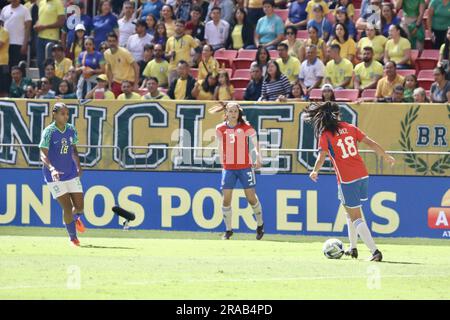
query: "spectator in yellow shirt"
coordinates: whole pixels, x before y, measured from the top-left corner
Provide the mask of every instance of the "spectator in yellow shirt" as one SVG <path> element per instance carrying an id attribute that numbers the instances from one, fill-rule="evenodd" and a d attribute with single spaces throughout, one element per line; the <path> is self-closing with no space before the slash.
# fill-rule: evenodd
<path id="1" fill-rule="evenodd" d="M 401 28 L 397 25 L 391 25 L 389 28 L 389 33 L 390 39 L 386 42 L 384 59 L 385 64 L 389 61 L 394 61 L 396 64 L 398 69 L 410 69 L 411 45 L 409 40 L 401 36 Z"/>
<path id="2" fill-rule="evenodd" d="M 304 45 L 301 47 L 300 52 L 300 56 L 299 60 L 303 62 L 305 60 L 306 56 L 306 48 L 312 45 L 315 45 L 317 49 L 317 57 L 325 64 L 327 61 L 327 46 L 324 40 L 318 36 L 318 29 L 314 26 L 310 26 L 308 29 L 309 38 L 305 41 Z"/>
<path id="3" fill-rule="evenodd" d="M 347 59 L 352 62 L 355 57 L 356 53 L 356 44 L 352 37 L 350 37 L 347 29 L 345 25 L 341 23 L 336 23 L 334 30 L 334 35 L 335 39 L 330 44 L 338 44 L 340 47 L 340 56 Z"/>
<path id="4" fill-rule="evenodd" d="M 166 28 L 167 36 L 169 38 L 174 35 L 175 35 L 175 32 L 176 26 L 174 18 L 175 16 L 173 8 L 171 5 L 166 4 L 162 7 L 161 12 L 161 19 L 164 23 Z"/>
<path id="5" fill-rule="evenodd" d="M 220 67 L 218 62 L 213 56 L 214 52 L 212 46 L 206 43 L 203 47 L 201 60 L 198 65 L 198 73 L 197 80 L 204 80 L 209 73 L 214 74 L 212 75 L 217 75 Z"/>
<path id="6" fill-rule="evenodd" d="M 379 34 L 379 32 L 376 27 L 372 24 L 367 24 L 366 31 L 366 37 L 361 38 L 358 42 L 357 47 L 357 56 L 359 60 L 362 60 L 363 49 L 369 46 L 373 48 L 374 52 L 374 59 L 382 63 L 384 57 L 385 45 L 387 40 L 384 36 Z"/>
<path id="7" fill-rule="evenodd" d="M 45 52 L 47 44 L 51 42 L 57 42 L 60 38 L 60 30 L 64 25 L 66 19 L 64 6 L 61 0 L 40 0 L 38 4 L 39 8 L 38 20 L 34 26 L 34 30 L 37 34 L 36 55 L 40 78 L 44 76 L 44 62 L 46 54 Z"/>
<path id="8" fill-rule="evenodd" d="M 55 75 L 61 79 L 65 77 L 71 67 L 72 67 L 73 63 L 71 59 L 65 57 L 64 49 L 61 44 L 55 44 L 52 48 L 52 55 L 54 60 L 55 68 Z"/>
<path id="9" fill-rule="evenodd" d="M 215 92 L 217 85 L 217 76 L 210 73 L 208 73 L 205 79 L 197 81 L 194 88 L 192 92 L 193 97 L 197 99 L 198 100 L 215 100 L 214 97 Z"/>
<path id="10" fill-rule="evenodd" d="M 0 97 L 8 95 L 9 88 L 11 80 L 9 66 L 9 34 L 7 30 L 0 24 Z"/>
<path id="11" fill-rule="evenodd" d="M 383 75 L 383 66 L 377 61 L 373 59 L 374 51 L 372 47 L 365 47 L 363 51 L 363 62 L 362 62 L 355 66 L 354 73 L 355 74 L 354 81 L 354 88 L 359 90 L 360 92 L 366 89 L 375 89 L 379 80 Z"/>
<path id="12" fill-rule="evenodd" d="M 404 85 L 404 77 L 396 73 L 396 63 L 393 61 L 388 61 L 385 65 L 384 70 L 385 68 L 385 77 L 381 78 L 378 82 L 375 95 L 378 102 L 383 102 L 389 99 L 392 95 L 394 88 L 398 85 Z"/>
<path id="13" fill-rule="evenodd" d="M 325 1 L 321 0 L 311 0 L 307 5 L 306 9 L 305 10 L 308 14 L 308 20 L 314 19 L 313 9 L 316 4 L 319 4 L 323 9 L 323 13 L 325 17 L 329 12 L 329 8 L 328 5 Z"/>
<path id="14" fill-rule="evenodd" d="M 284 43 L 279 43 L 277 49 L 280 57 L 276 60 L 279 65 L 281 71 L 289 80 L 291 84 L 297 81 L 300 71 L 301 62 L 295 57 L 288 55 L 288 45 Z"/>
<path id="15" fill-rule="evenodd" d="M 223 101 L 227 100 L 231 100 L 233 99 L 234 89 L 233 85 L 230 82 L 229 75 L 227 71 L 223 70 L 219 72 L 218 81 L 218 86 L 216 87 L 214 96 L 215 100 Z"/>
<path id="16" fill-rule="evenodd" d="M 185 34 L 185 20 L 177 20 L 176 23 L 175 33 L 174 36 L 169 37 L 166 44 L 166 56 L 169 60 L 169 82 L 170 84 L 177 75 L 177 71 L 176 70 L 178 62 L 182 60 L 189 62 L 191 61 L 191 50 L 198 48 L 199 44 L 192 36 Z"/>
<path id="17" fill-rule="evenodd" d="M 156 44 L 154 47 L 154 59 L 149 62 L 143 72 L 143 76 L 147 79 L 142 82 L 142 88 L 146 88 L 146 83 L 150 77 L 156 77 L 160 86 L 164 88 L 168 86 L 168 77 L 169 63 L 163 58 L 164 56 L 163 46 L 160 44 Z"/>
<path id="18" fill-rule="evenodd" d="M 133 86 L 131 82 L 127 80 L 123 80 L 121 86 L 122 94 L 119 95 L 117 99 L 118 100 L 141 100 L 141 96 L 138 93 L 134 92 L 133 91 Z"/>
<path id="19" fill-rule="evenodd" d="M 133 82 L 133 89 L 137 91 L 139 80 L 139 66 L 131 54 L 127 49 L 118 46 L 118 37 L 116 33 L 112 32 L 108 34 L 107 40 L 109 48 L 104 53 L 105 60 L 108 79 L 112 91 L 117 97 L 121 92 L 121 83 L 125 80 Z"/>
<path id="20" fill-rule="evenodd" d="M 349 89 L 352 87 L 353 65 L 349 60 L 340 56 L 340 47 L 337 43 L 330 46 L 330 56 L 331 60 L 326 64 L 325 73 L 325 77 L 324 84 L 330 84 L 336 89 Z"/>
<path id="21" fill-rule="evenodd" d="M 107 74 L 101 74 L 96 77 L 97 83 L 97 85 L 91 90 L 87 92 L 85 98 L 88 99 L 97 99 L 116 100 L 115 96 L 113 92 L 109 90 L 108 83 L 108 79 L 106 75 Z"/>
<path id="22" fill-rule="evenodd" d="M 158 78 L 152 76 L 147 79 L 146 86 L 148 93 L 142 96 L 141 99 L 144 100 L 170 100 L 170 98 L 165 94 L 159 91 L 158 88 L 159 87 Z"/>

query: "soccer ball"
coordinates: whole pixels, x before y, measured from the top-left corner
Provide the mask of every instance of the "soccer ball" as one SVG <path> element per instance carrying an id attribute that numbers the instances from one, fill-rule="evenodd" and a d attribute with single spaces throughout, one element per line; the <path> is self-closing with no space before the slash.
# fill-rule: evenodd
<path id="1" fill-rule="evenodd" d="M 340 259 L 344 253 L 343 244 L 340 240 L 336 239 L 329 239 L 324 243 L 323 248 L 323 252 L 325 256 L 329 259 Z"/>

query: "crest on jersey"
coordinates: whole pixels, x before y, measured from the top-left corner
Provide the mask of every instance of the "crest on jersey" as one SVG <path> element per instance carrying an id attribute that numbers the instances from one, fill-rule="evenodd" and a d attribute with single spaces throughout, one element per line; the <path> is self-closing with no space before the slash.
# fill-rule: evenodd
<path id="1" fill-rule="evenodd" d="M 236 130 L 237 134 L 239 134 L 243 132 L 243 130 L 242 129 L 238 129 Z"/>
<path id="2" fill-rule="evenodd" d="M 61 144 L 63 145 L 67 145 L 67 139 L 66 138 L 62 138 L 61 140 Z"/>

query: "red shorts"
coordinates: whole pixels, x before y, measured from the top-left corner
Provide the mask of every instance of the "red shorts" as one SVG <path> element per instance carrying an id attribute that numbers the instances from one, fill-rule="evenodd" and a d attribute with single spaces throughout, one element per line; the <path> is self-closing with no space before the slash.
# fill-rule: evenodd
<path id="1" fill-rule="evenodd" d="M 114 94 L 116 98 L 122 93 L 121 86 L 121 84 L 117 82 L 113 81 L 111 85 L 111 90 Z"/>

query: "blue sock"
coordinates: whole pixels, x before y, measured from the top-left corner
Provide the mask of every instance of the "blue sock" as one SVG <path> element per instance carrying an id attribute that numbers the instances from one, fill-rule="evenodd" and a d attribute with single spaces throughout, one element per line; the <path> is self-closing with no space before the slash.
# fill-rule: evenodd
<path id="1" fill-rule="evenodd" d="M 66 228 L 70 237 L 70 240 L 73 240 L 77 238 L 76 230 L 75 221 L 70 222 L 72 223 L 66 224 Z"/>
<path id="2" fill-rule="evenodd" d="M 80 219 L 80 218 L 82 214 L 78 213 L 76 214 L 74 214 L 74 220 L 76 220 Z"/>

